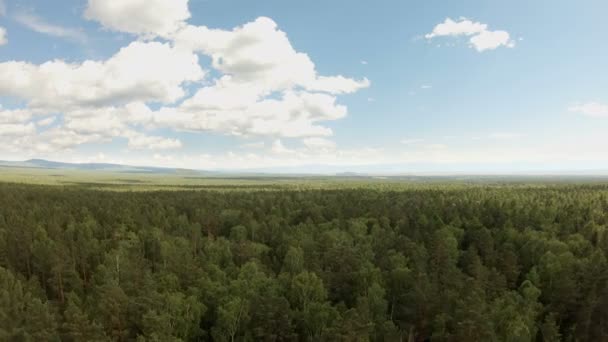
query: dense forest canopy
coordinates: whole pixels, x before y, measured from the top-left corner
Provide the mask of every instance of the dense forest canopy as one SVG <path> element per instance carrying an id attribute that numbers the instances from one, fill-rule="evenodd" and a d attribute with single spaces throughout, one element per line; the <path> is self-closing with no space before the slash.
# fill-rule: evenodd
<path id="1" fill-rule="evenodd" d="M 358 189 L 245 191 L 185 191 L 115 192 L 72 187 L 0 184 L 0 341 L 506 341 L 608 341 L 608 185 L 482 186 L 441 186 L 404 188 L 398 191 L 363 188 Z"/>

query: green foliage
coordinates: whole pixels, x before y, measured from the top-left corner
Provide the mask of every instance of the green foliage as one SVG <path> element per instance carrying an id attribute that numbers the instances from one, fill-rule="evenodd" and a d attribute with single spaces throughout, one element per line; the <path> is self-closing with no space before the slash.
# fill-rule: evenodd
<path id="1" fill-rule="evenodd" d="M 355 183 L 327 186 L 305 181 L 258 190 L 262 183 L 246 187 L 243 180 L 228 191 L 224 182 L 212 191 L 110 192 L 79 186 L 56 187 L 0 183 L 0 341 L 11 341 L 517 341 L 605 341 L 608 335 L 608 186 L 600 184 L 525 185 L 441 184 Z"/>

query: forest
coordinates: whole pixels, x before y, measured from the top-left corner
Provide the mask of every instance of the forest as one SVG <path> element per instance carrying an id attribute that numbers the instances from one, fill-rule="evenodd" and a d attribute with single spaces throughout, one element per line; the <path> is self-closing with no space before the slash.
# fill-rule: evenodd
<path id="1" fill-rule="evenodd" d="M 169 191 L 108 191 L 77 186 L 55 186 L 0 183 L 0 341 L 435 341 L 608 341 L 608 184 L 507 184 L 441 185 L 410 187 L 347 187 L 332 189 L 205 189 Z"/>

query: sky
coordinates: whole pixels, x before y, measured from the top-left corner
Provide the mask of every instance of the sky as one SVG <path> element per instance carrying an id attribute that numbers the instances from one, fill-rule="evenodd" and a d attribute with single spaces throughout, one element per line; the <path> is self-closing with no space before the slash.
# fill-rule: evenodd
<path id="1" fill-rule="evenodd" d="M 465 173 L 500 173 L 608 170 L 608 4 L 605 0 L 423 1 L 304 1 L 258 0 L 0 0 L 0 160 L 22 160 L 37 158 L 69 162 L 95 162 L 217 170 L 281 170 L 287 172 Z"/>

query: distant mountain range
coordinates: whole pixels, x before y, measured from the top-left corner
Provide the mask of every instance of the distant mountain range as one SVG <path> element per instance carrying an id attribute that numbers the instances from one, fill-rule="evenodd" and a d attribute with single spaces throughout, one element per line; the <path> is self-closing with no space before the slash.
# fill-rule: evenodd
<path id="1" fill-rule="evenodd" d="M 365 173 L 345 172 L 331 172 L 331 168 L 327 166 L 321 166 L 311 167 L 309 172 L 300 172 L 296 168 L 282 167 L 237 170 L 225 169 L 211 171 L 179 168 L 161 167 L 140 166 L 106 163 L 72 163 L 51 161 L 43 159 L 31 159 L 24 161 L 0 161 L 0 168 L 27 168 L 57 170 L 75 170 L 97 172 L 95 171 L 126 173 L 174 174 L 197 177 L 273 177 L 277 176 L 294 177 L 320 176 L 359 177 L 367 177 Z"/>
<path id="2" fill-rule="evenodd" d="M 241 170 L 212 170 L 214 171 L 177 168 L 141 166 L 137 166 L 107 163 L 72 163 L 51 161 L 43 159 L 32 159 L 24 161 L 0 161 L 0 168 L 26 168 L 56 170 L 75 170 L 95 172 L 138 173 L 161 174 L 176 174 L 195 177 L 273 177 L 277 176 L 294 177 L 302 177 L 318 175 L 335 175 L 319 167 L 315 171 L 307 173 L 298 172 L 294 169 L 288 168 L 273 168 Z M 337 176 L 346 177 L 352 177 L 356 176 L 363 177 L 366 175 L 356 173 L 346 172 L 334 174 Z"/>
<path id="3" fill-rule="evenodd" d="M 208 172 L 188 169 L 169 168 L 141 166 L 134 166 L 106 163 L 70 163 L 50 161 L 42 159 L 32 159 L 24 161 L 0 161 L 0 167 L 29 168 L 49 169 L 72 170 L 95 171 L 117 172 L 132 173 L 155 173 L 164 174 L 185 173 L 202 174 Z"/>
<path id="4" fill-rule="evenodd" d="M 236 170 L 232 169 L 204 170 L 164 167 L 137 166 L 107 163 L 71 163 L 51 161 L 42 159 L 32 159 L 24 161 L 0 161 L 0 168 L 28 168 L 58 170 L 72 170 L 127 173 L 172 174 L 197 177 L 297 177 L 335 176 L 341 178 L 378 178 L 379 176 L 392 178 L 447 177 L 464 177 L 464 179 L 477 179 L 481 177 L 517 177 L 526 176 L 539 177 L 546 176 L 561 177 L 600 177 L 604 180 L 608 175 L 608 170 L 604 169 L 588 170 L 563 170 L 557 168 L 546 170 L 534 165 L 515 171 L 502 171 L 498 169 L 477 169 L 463 164 L 461 168 L 454 166 L 450 167 L 443 165 L 403 164 L 333 166 L 335 165 L 311 165 L 295 167 L 278 167 L 256 168 Z"/>

